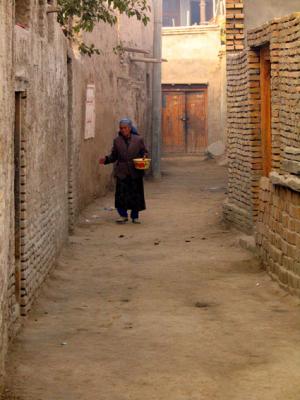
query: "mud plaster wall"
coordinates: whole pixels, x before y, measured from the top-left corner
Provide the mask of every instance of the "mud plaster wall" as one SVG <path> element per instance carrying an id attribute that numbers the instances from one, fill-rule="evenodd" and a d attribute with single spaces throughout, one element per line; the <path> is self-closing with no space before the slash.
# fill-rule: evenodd
<path id="1" fill-rule="evenodd" d="M 5 356 L 7 349 L 8 323 L 9 321 L 8 312 L 13 310 L 9 303 L 11 301 L 12 289 L 9 285 L 9 277 L 11 273 L 12 266 L 9 262 L 11 253 L 9 238 L 11 237 L 11 227 L 10 220 L 12 212 L 12 204 L 11 189 L 13 184 L 12 165 L 13 161 L 11 127 L 13 123 L 13 84 L 14 82 L 12 72 L 13 54 L 12 50 L 13 34 L 13 18 L 10 0 L 3 0 L 0 4 L 0 80 L 1 84 L 0 99 L 0 199 L 0 391 L 3 383 L 4 363 Z"/>
<path id="2" fill-rule="evenodd" d="M 300 14 L 298 13 L 264 25 L 248 33 L 248 43 L 252 48 L 228 58 L 228 75 L 232 75 L 228 80 L 228 96 L 231 96 L 228 115 L 229 155 L 232 164 L 235 156 L 240 157 L 241 150 L 236 150 L 243 142 L 244 159 L 238 168 L 247 172 L 238 185 L 232 185 L 238 166 L 229 169 L 229 192 L 228 201 L 225 205 L 225 217 L 244 231 L 244 227 L 237 217 L 241 210 L 256 231 L 256 241 L 263 261 L 267 269 L 278 282 L 284 287 L 299 295 L 300 291 L 300 146 L 299 126 L 300 118 L 299 95 L 300 29 Z M 271 59 L 272 147 L 272 170 L 269 177 L 262 177 L 261 169 L 260 120 L 260 79 L 259 58 L 256 49 L 266 43 L 270 43 Z M 243 125 L 238 125 L 237 121 L 250 117 L 255 124 L 251 125 L 247 119 Z M 246 207 L 242 201 L 236 202 L 242 196 L 252 207 Z M 246 103 L 238 96 L 243 87 Z M 229 206 L 233 204 L 237 205 L 238 209 Z"/>
<path id="3" fill-rule="evenodd" d="M 140 124 L 140 130 L 149 129 L 148 122 L 150 114 L 145 111 L 152 99 L 146 100 L 146 72 L 152 71 L 143 65 L 125 76 L 130 83 L 126 88 L 127 97 L 120 99 L 117 84 L 122 68 L 120 57 L 113 54 L 112 47 L 119 42 L 118 30 L 99 26 L 94 33 L 93 42 L 103 50 L 102 56 L 84 60 L 73 54 L 57 22 L 55 13 L 47 13 L 48 1 L 27 0 L 26 5 L 26 14 L 17 17 L 23 20 L 14 20 L 14 8 L 11 2 L 2 1 L 0 5 L 0 78 L 1 85 L 0 100 L 0 172 L 1 176 L 0 215 L 0 384 L 9 335 L 13 336 L 19 315 L 26 315 L 38 293 L 39 288 L 56 261 L 58 255 L 68 236 L 69 227 L 75 220 L 75 213 L 96 195 L 104 192 L 106 186 L 111 179 L 111 168 L 100 170 L 97 163 L 98 156 L 108 151 L 117 128 L 116 121 L 126 113 Z M 15 274 L 15 251 L 14 170 L 14 111 L 15 91 L 21 93 L 22 105 L 20 175 L 20 214 L 21 288 L 20 299 L 15 296 L 16 283 Z M 83 125 L 86 95 L 86 83 L 96 83 L 97 109 L 96 140 L 83 140 Z M 136 42 L 131 39 L 132 45 L 145 46 L 141 41 L 147 38 L 147 50 L 152 51 L 152 23 L 146 32 L 136 31 Z M 140 109 L 135 113 L 138 101 Z"/>
<path id="4" fill-rule="evenodd" d="M 220 29 L 218 26 L 204 28 L 200 27 L 168 28 L 163 28 L 162 45 L 162 52 L 163 58 L 169 60 L 162 65 L 162 83 L 181 84 L 208 84 L 208 138 L 209 144 L 218 140 L 224 140 L 224 133 L 221 114 L 224 86 L 222 68 L 223 64 L 220 57 L 221 48 Z"/>
<path id="5" fill-rule="evenodd" d="M 146 141 L 150 144 L 151 116 L 151 92 L 152 64 L 130 62 L 129 57 L 140 56 L 144 55 L 125 52 L 124 54 L 115 54 L 113 48 L 122 41 L 124 47 L 130 47 L 149 51 L 150 58 L 153 50 L 153 21 L 146 27 L 133 19 L 121 17 L 117 26 L 112 28 L 103 24 L 99 25 L 94 31 L 92 36 L 86 36 L 86 40 L 92 42 L 101 50 L 101 54 L 92 57 L 92 59 L 75 54 L 72 58 L 70 68 L 72 79 L 72 136 L 74 160 L 71 174 L 73 174 L 73 189 L 71 195 L 73 206 L 73 214 L 77 215 L 79 211 L 96 197 L 104 193 L 112 184 L 112 166 L 100 167 L 98 163 L 99 157 L 107 154 L 111 151 L 112 142 L 118 131 L 118 122 L 122 117 L 127 116 L 131 118 L 141 134 L 145 137 Z M 87 84 L 95 84 L 96 115 L 95 138 L 84 139 L 85 102 Z"/>
<path id="6" fill-rule="evenodd" d="M 299 0 L 244 0 L 245 28 L 246 30 L 256 28 L 260 26 L 264 23 L 273 19 L 276 17 L 280 17 L 288 15 L 294 12 L 300 12 L 300 4 Z"/>
<path id="7" fill-rule="evenodd" d="M 67 48 L 65 39 L 60 28 L 55 20 L 55 14 L 46 14 L 47 4 L 41 2 L 37 5 L 33 0 L 30 5 L 30 15 L 28 28 L 15 27 L 15 63 L 16 85 L 24 91 L 24 115 L 21 136 L 21 173 L 22 177 L 21 204 L 21 314 L 26 314 L 37 294 L 38 289 L 53 265 L 60 250 L 67 237 L 68 229 L 68 204 L 67 200 L 68 178 L 68 135 L 67 106 L 68 102 L 67 81 Z"/>

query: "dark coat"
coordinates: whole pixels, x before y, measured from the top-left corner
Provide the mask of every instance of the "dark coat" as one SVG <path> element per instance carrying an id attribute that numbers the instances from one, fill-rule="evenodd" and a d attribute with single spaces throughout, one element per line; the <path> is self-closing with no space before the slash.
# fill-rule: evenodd
<path id="1" fill-rule="evenodd" d="M 131 135 L 129 139 L 125 140 L 120 134 L 118 137 L 114 139 L 112 150 L 110 155 L 105 157 L 105 164 L 114 163 L 115 161 L 114 173 L 115 177 L 122 179 L 127 178 L 125 177 L 130 176 L 133 178 L 139 178 L 143 176 L 143 171 L 135 169 L 133 159 L 142 157 L 148 152 L 146 148 L 143 140 L 141 136 L 135 135 Z"/>

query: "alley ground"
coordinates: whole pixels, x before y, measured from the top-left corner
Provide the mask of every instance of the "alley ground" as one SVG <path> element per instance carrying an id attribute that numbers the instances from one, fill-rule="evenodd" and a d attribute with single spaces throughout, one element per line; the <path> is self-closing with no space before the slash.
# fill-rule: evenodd
<path id="1" fill-rule="evenodd" d="M 164 160 L 163 166 L 164 175 L 160 183 L 146 181 L 147 210 L 142 215 L 142 225 L 115 225 L 115 212 L 108 209 L 113 205 L 113 195 L 98 200 L 85 211 L 58 264 L 41 291 L 41 295 L 18 337 L 12 345 L 8 367 L 7 399 L 34 400 L 271 400 L 300 400 L 300 312 L 299 301 L 283 292 L 268 277 L 252 254 L 238 247 L 239 235 L 227 229 L 222 223 L 222 202 L 225 197 L 226 171 L 212 160 L 204 161 L 197 157 Z"/>

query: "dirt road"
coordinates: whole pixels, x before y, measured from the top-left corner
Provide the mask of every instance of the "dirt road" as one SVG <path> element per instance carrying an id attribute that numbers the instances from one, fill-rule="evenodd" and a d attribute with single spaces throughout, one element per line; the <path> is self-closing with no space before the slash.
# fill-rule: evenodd
<path id="1" fill-rule="evenodd" d="M 142 225 L 116 226 L 115 213 L 106 209 L 113 204 L 112 195 L 97 201 L 86 209 L 57 266 L 42 290 L 40 298 L 12 347 L 8 367 L 9 374 L 7 398 L 28 400 L 300 400 L 300 324 L 299 301 L 290 297 L 272 282 L 251 254 L 238 247 L 238 235 L 222 225 L 222 201 L 225 196 L 225 170 L 212 161 L 204 162 L 195 157 L 164 161 L 164 175 L 161 183 L 146 182 L 147 211 L 142 214 Z"/>

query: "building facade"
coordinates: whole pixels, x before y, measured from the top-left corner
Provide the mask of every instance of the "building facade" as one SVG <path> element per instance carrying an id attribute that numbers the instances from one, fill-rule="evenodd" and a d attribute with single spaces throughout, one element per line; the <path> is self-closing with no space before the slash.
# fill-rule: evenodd
<path id="1" fill-rule="evenodd" d="M 85 37 L 86 42 L 92 42 L 101 50 L 101 54 L 90 58 L 80 55 L 75 47 L 65 37 L 60 26 L 56 21 L 55 4 L 48 1 L 18 0 L 14 2 L 3 0 L 0 6 L 0 79 L 2 90 L 0 96 L 0 175 L 1 179 L 0 212 L 0 307 L 0 377 L 4 372 L 4 362 L 9 340 L 14 334 L 21 316 L 25 316 L 30 309 L 46 276 L 54 266 L 61 248 L 66 242 L 80 211 L 97 196 L 103 194 L 111 183 L 111 168 L 99 169 L 98 158 L 107 153 L 118 130 L 118 120 L 125 115 L 131 117 L 143 134 L 149 139 L 151 98 L 152 64 L 132 60 L 136 51 L 144 51 L 145 57 L 151 57 L 153 46 L 153 22 L 145 28 L 140 24 L 121 16 L 116 27 L 108 27 L 104 24 L 97 26 L 93 32 Z M 122 42 L 126 49 L 123 53 L 115 54 L 113 48 Z"/>
<path id="2" fill-rule="evenodd" d="M 299 101 L 300 57 L 300 14 L 296 12 L 280 17 L 281 13 L 296 11 L 300 8 L 294 1 L 278 2 L 278 8 L 273 4 L 268 10 L 263 4 L 261 13 L 266 20 L 263 25 L 257 26 L 253 18 L 254 12 L 260 9 L 261 5 L 254 4 L 250 1 L 228 2 L 227 7 L 227 46 L 229 54 L 227 59 L 228 99 L 228 118 L 227 122 L 228 134 L 229 174 L 228 197 L 224 207 L 225 219 L 238 228 L 249 234 L 254 234 L 259 252 L 266 269 L 282 286 L 299 295 L 300 291 L 300 133 L 299 128 L 300 112 Z M 243 23 L 242 16 L 244 12 L 246 24 L 252 28 L 248 31 L 238 32 L 233 29 L 240 30 Z"/>
<path id="3" fill-rule="evenodd" d="M 168 153 L 197 153 L 205 151 L 208 145 L 214 142 L 224 140 L 226 119 L 224 118 L 226 111 L 225 85 L 226 81 L 225 67 L 226 61 L 224 47 L 222 41 L 223 2 L 205 1 L 195 2 L 163 0 L 163 19 L 164 25 L 162 33 L 162 56 L 167 60 L 162 67 L 162 83 L 163 97 L 162 124 L 163 152 Z"/>

